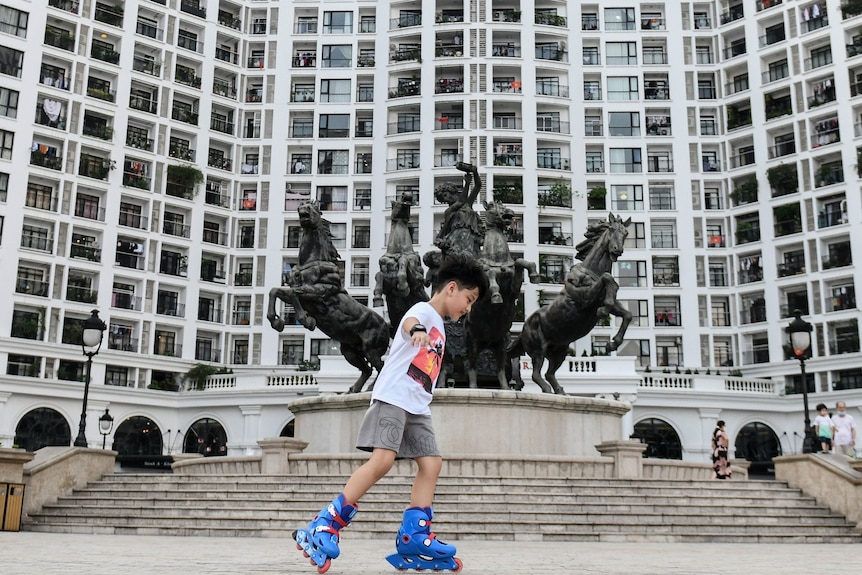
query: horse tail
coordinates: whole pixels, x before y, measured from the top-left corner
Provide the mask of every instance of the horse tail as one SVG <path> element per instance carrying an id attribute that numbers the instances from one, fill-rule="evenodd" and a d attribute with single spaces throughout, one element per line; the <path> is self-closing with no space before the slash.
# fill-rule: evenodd
<path id="1" fill-rule="evenodd" d="M 519 357 L 525 354 L 522 338 L 522 334 L 519 334 L 517 338 L 511 343 L 507 349 L 507 357 Z"/>

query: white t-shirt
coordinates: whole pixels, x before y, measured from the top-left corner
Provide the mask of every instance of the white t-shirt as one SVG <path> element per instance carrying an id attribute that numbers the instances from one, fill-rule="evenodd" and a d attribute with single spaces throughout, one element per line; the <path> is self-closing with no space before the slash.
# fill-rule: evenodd
<path id="1" fill-rule="evenodd" d="M 835 445 L 851 445 L 853 442 L 852 431 L 850 430 L 857 428 L 854 419 L 849 414 L 842 416 L 836 414 L 832 416 L 832 424 L 835 429 L 834 441 Z"/>
<path id="2" fill-rule="evenodd" d="M 817 429 L 818 437 L 832 438 L 832 422 L 828 415 L 824 416 L 818 414 L 815 418 L 813 422 L 813 426 Z"/>
<path id="3" fill-rule="evenodd" d="M 434 388 L 441 369 L 445 342 L 445 328 L 443 319 L 428 302 L 418 302 L 407 311 L 400 322 L 384 366 L 374 384 L 371 401 L 379 400 L 400 407 L 410 413 L 420 415 L 430 414 L 430 404 Z M 404 320 L 411 317 L 415 318 L 426 328 L 432 344 L 425 348 L 416 348 L 411 345 L 411 338 L 403 329 Z"/>

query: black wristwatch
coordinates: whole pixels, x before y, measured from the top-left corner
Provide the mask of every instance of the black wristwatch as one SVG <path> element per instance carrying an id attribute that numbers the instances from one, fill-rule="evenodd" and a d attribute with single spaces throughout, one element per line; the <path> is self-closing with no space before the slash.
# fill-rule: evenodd
<path id="1" fill-rule="evenodd" d="M 409 331 L 409 335 L 412 337 L 415 333 L 416 332 L 423 332 L 427 333 L 427 329 L 422 324 L 418 323 L 417 323 L 413 325 Z"/>

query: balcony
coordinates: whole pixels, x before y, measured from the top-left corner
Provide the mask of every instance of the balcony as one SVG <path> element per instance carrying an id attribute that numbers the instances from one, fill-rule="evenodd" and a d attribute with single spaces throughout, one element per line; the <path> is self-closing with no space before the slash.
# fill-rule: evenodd
<path id="1" fill-rule="evenodd" d="M 463 78 L 442 78 L 437 80 L 435 87 L 435 94 L 448 93 L 464 93 Z"/>
<path id="2" fill-rule="evenodd" d="M 834 244 L 829 246 L 830 250 L 830 254 L 822 257 L 822 266 L 824 270 L 852 265 L 853 261 L 849 242 L 839 244 Z"/>
<path id="3" fill-rule="evenodd" d="M 229 158 L 223 156 L 210 153 L 207 163 L 208 167 L 212 167 L 218 169 L 226 171 L 232 171 L 232 160 Z"/>
<path id="4" fill-rule="evenodd" d="M 390 19 L 390 30 L 399 29 L 409 27 L 420 26 L 422 23 L 422 14 L 414 12 L 405 12 L 397 18 Z"/>
<path id="5" fill-rule="evenodd" d="M 91 97 L 105 101 L 111 102 L 115 102 L 116 96 L 116 91 L 105 87 L 93 85 L 89 85 L 86 90 L 86 94 Z"/>
<path id="6" fill-rule="evenodd" d="M 122 6 L 115 6 L 98 2 L 96 4 L 94 15 L 94 20 L 116 27 L 122 28 L 124 11 Z"/>
<path id="7" fill-rule="evenodd" d="M 120 53 L 116 51 L 109 45 L 102 43 L 97 43 L 94 40 L 90 53 L 90 57 L 95 59 L 117 65 L 120 58 Z"/>
<path id="8" fill-rule="evenodd" d="M 80 4 L 78 0 L 49 0 L 48 2 L 49 6 L 65 11 L 69 12 L 73 14 L 79 14 L 79 4 Z"/>
<path id="9" fill-rule="evenodd" d="M 521 58 L 521 46 L 514 43 L 498 43 L 492 45 L 492 57 L 509 58 Z"/>
<path id="10" fill-rule="evenodd" d="M 210 129 L 219 132 L 230 135 L 234 135 L 235 124 L 226 119 L 213 116 L 210 123 Z"/>
<path id="11" fill-rule="evenodd" d="M 60 130 L 66 130 L 67 118 L 64 113 L 63 107 L 59 102 L 46 99 L 43 103 L 37 104 L 35 112 L 35 122 L 36 124 L 53 128 Z M 50 106 L 56 106 L 54 109 Z"/>
<path id="12" fill-rule="evenodd" d="M 759 223 L 740 222 L 737 226 L 736 237 L 736 243 L 739 244 L 752 243 L 750 242 L 760 241 L 761 237 Z"/>
<path id="13" fill-rule="evenodd" d="M 69 256 L 72 258 L 83 259 L 93 262 L 101 262 L 101 249 L 90 245 L 79 244 L 73 243 L 70 247 L 70 252 Z"/>
<path id="14" fill-rule="evenodd" d="M 90 154 L 82 153 L 80 157 L 79 175 L 100 180 L 107 180 L 109 172 L 114 168 L 114 162 L 108 158 L 104 158 Z"/>
<path id="15" fill-rule="evenodd" d="M 158 107 L 158 102 L 154 97 L 150 97 L 134 94 L 130 94 L 129 107 L 132 109 L 145 112 L 156 115 Z"/>
<path id="16" fill-rule="evenodd" d="M 66 300 L 71 301 L 92 304 L 96 304 L 98 297 L 98 290 L 84 287 L 69 285 L 66 291 Z"/>
<path id="17" fill-rule="evenodd" d="M 16 285 L 15 292 L 20 294 L 31 295 L 41 297 L 48 297 L 50 285 L 47 281 L 40 280 L 19 276 L 16 281 Z"/>
<path id="18" fill-rule="evenodd" d="M 180 5 L 180 10 L 183 12 L 205 19 L 206 17 L 206 9 L 200 5 L 197 1 L 193 0 L 181 0 Z"/>
<path id="19" fill-rule="evenodd" d="M 218 10 L 218 23 L 227 27 L 237 30 L 242 30 L 242 22 L 240 18 L 236 15 L 224 10 Z"/>
<path id="20" fill-rule="evenodd" d="M 139 19 L 136 24 L 136 33 L 156 40 L 162 41 L 164 38 L 164 30 L 145 21 Z"/>
<path id="21" fill-rule="evenodd" d="M 76 38 L 71 32 L 63 29 L 50 26 L 45 26 L 44 43 L 47 45 L 59 48 L 70 52 L 74 50 Z"/>
<path id="22" fill-rule="evenodd" d="M 408 81 L 401 82 L 396 86 L 390 88 L 389 93 L 389 98 L 396 98 L 414 96 L 420 95 L 421 91 L 421 86 L 419 80 L 406 80 Z"/>
<path id="23" fill-rule="evenodd" d="M 252 286 L 252 273 L 247 273 L 242 272 L 234 274 L 234 286 L 245 287 Z"/>
<path id="24" fill-rule="evenodd" d="M 217 229 L 208 229 L 203 229 L 201 240 L 206 243 L 208 243 L 227 246 L 228 241 L 228 235 L 226 232 L 222 232 Z"/>
<path id="25" fill-rule="evenodd" d="M 190 107 L 174 105 L 172 108 L 172 119 L 193 125 L 198 125 L 198 113 Z"/>
<path id="26" fill-rule="evenodd" d="M 46 146 L 42 145 L 30 152 L 30 165 L 35 166 L 40 166 L 54 170 L 63 170 L 63 157 L 57 155 L 57 149 L 52 146 Z"/>
<path id="27" fill-rule="evenodd" d="M 234 50 L 217 47 L 215 51 L 215 56 L 218 60 L 226 62 L 231 64 L 238 65 L 238 53 Z"/>
<path id="28" fill-rule="evenodd" d="M 127 134 L 125 142 L 127 146 L 147 151 L 153 151 L 154 140 L 138 133 L 130 131 Z"/>
<path id="29" fill-rule="evenodd" d="M 229 99 L 236 100 L 238 91 L 236 87 L 227 81 L 218 79 L 213 79 L 212 93 L 215 95 L 221 96 Z"/>
<path id="30" fill-rule="evenodd" d="M 200 89 L 202 81 L 194 69 L 179 65 L 175 66 L 175 76 L 174 78 L 177 83 L 195 88 Z"/>

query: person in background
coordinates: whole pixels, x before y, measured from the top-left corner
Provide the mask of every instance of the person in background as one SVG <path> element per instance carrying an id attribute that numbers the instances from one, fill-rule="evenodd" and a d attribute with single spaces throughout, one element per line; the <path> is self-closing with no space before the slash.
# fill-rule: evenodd
<path id="1" fill-rule="evenodd" d="M 830 453 L 832 445 L 832 422 L 827 412 L 827 408 L 825 404 L 821 403 L 816 406 L 819 415 L 813 421 L 812 426 L 819 439 L 821 446 L 821 453 Z"/>
<path id="2" fill-rule="evenodd" d="M 725 421 L 719 420 L 713 433 L 712 438 L 712 446 L 713 452 L 712 459 L 715 478 L 724 480 L 731 478 L 731 470 L 728 455 L 729 441 L 729 437 L 725 430 Z"/>
<path id="3" fill-rule="evenodd" d="M 846 412 L 846 405 L 844 401 L 838 401 L 836 405 L 836 413 L 832 418 L 832 432 L 834 452 L 837 454 L 843 454 L 855 459 L 856 425 L 854 419 Z"/>

